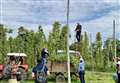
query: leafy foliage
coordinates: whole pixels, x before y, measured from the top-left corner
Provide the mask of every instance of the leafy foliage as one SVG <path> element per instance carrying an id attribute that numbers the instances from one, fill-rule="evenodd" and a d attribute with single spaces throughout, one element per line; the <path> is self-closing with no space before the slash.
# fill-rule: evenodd
<path id="1" fill-rule="evenodd" d="M 29 30 L 22 26 L 18 28 L 18 32 L 17 36 L 13 38 L 12 36 L 7 36 L 7 34 L 10 34 L 14 31 L 11 29 L 7 29 L 4 24 L 0 24 L 0 63 L 3 63 L 7 53 L 10 52 L 23 52 L 27 54 L 28 56 L 28 61 L 27 61 L 30 67 L 32 67 L 35 65 L 36 61 L 36 59 L 41 57 L 41 49 L 44 48 L 48 48 L 49 53 L 50 55 L 48 58 L 48 60 L 55 61 L 60 61 L 62 62 L 67 61 L 67 53 L 66 55 L 67 49 L 67 40 L 68 28 L 66 25 L 62 27 L 61 28 L 61 24 L 58 22 L 54 22 L 52 31 L 49 34 L 49 36 L 47 40 L 46 38 L 43 29 L 45 27 L 39 26 L 37 31 L 36 32 L 31 30 Z M 72 50 L 79 51 L 81 55 L 84 59 L 86 64 L 86 68 L 99 70 L 106 69 L 111 69 L 112 65 L 112 60 L 114 56 L 114 42 L 112 39 L 108 38 L 103 45 L 102 40 L 101 34 L 99 31 L 96 35 L 96 41 L 94 42 L 90 45 L 90 41 L 87 32 L 84 32 L 81 37 L 81 41 L 79 43 L 77 42 L 71 44 L 70 49 Z M 79 62 L 79 59 L 75 57 L 71 56 L 71 63 L 76 67 Z M 117 56 L 120 56 L 120 40 L 116 40 L 116 46 Z M 62 50 L 66 53 L 59 56 L 57 54 L 57 50 Z"/>

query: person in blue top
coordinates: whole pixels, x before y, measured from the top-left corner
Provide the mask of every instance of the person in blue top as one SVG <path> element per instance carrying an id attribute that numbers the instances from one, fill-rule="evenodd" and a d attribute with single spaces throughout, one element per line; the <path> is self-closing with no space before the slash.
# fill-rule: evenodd
<path id="1" fill-rule="evenodd" d="M 48 52 L 46 48 L 43 48 L 41 52 L 41 56 L 43 64 L 47 64 L 46 63 L 47 54 L 49 56 Z"/>
<path id="2" fill-rule="evenodd" d="M 38 64 L 33 68 L 32 72 L 32 76 L 35 80 L 35 83 L 47 83 L 47 75 L 49 75 L 49 72 L 47 66 L 42 63 L 42 60 L 37 60 Z"/>
<path id="3" fill-rule="evenodd" d="M 85 71 L 85 64 L 83 58 L 81 56 L 80 61 L 80 62 L 78 66 L 78 72 L 81 83 L 85 83 L 85 77 L 84 79 Z"/>

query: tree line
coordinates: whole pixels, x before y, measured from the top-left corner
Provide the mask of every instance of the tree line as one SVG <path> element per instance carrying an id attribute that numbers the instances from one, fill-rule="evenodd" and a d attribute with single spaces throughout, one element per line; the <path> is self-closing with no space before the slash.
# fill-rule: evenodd
<path id="1" fill-rule="evenodd" d="M 65 25 L 64 24 L 63 28 L 59 22 L 54 22 L 53 25 L 52 31 L 49 33 L 48 40 L 45 36 L 45 34 L 43 30 L 44 27 L 40 26 L 38 26 L 38 30 L 36 32 L 32 30 L 29 30 L 23 26 L 20 26 L 18 29 L 18 33 L 15 37 L 9 36 L 10 37 L 6 36 L 13 33 L 13 29 L 9 29 L 2 24 L 0 24 L 0 63 L 4 63 L 5 61 L 6 54 L 10 52 L 18 52 L 18 53 L 22 52 L 27 54 L 27 61 L 30 67 L 32 67 L 35 65 L 35 61 L 32 60 L 36 60 L 36 58 L 41 56 L 41 49 L 44 48 L 48 48 L 49 54 L 50 54 L 49 59 L 51 59 L 51 60 L 55 58 L 57 53 L 57 50 L 62 50 L 67 51 L 67 39 L 68 27 Z M 114 43 L 113 39 L 109 38 L 107 38 L 106 42 L 105 40 L 103 45 L 102 41 L 102 37 L 100 32 L 99 31 L 96 35 L 96 41 L 91 43 L 90 37 L 89 37 L 87 32 L 84 32 L 81 37 L 81 41 L 79 43 L 75 42 L 74 43 L 70 45 L 70 49 L 73 50 L 79 51 L 85 60 L 87 69 L 103 70 L 104 69 L 111 69 L 112 65 L 112 61 L 114 56 Z M 115 39 L 117 44 L 116 46 L 117 50 L 117 56 L 120 56 L 120 40 Z M 76 62 L 76 60 L 72 60 L 75 62 Z M 60 58 L 59 56 L 58 60 Z M 63 59 L 65 59 L 64 56 Z"/>

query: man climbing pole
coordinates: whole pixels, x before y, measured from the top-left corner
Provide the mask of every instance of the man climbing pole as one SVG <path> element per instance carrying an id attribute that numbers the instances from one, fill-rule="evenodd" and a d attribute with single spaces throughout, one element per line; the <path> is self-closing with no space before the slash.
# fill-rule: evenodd
<path id="1" fill-rule="evenodd" d="M 47 75 L 49 75 L 49 72 L 47 66 L 44 64 L 43 64 L 42 60 L 37 60 L 37 65 L 33 68 L 32 72 L 32 76 L 35 80 L 35 83 L 47 83 Z"/>
<path id="2" fill-rule="evenodd" d="M 83 58 L 81 56 L 80 61 L 78 68 L 78 72 L 81 83 L 85 83 L 85 77 L 84 79 L 85 71 L 85 64 Z"/>
<path id="3" fill-rule="evenodd" d="M 46 60 L 47 54 L 49 56 L 48 52 L 46 48 L 43 48 L 41 52 L 41 56 L 43 64 L 47 63 L 46 62 Z"/>
<path id="4" fill-rule="evenodd" d="M 81 37 L 81 33 L 82 27 L 78 22 L 75 30 L 76 32 L 76 36 L 77 42 L 80 42 Z"/>

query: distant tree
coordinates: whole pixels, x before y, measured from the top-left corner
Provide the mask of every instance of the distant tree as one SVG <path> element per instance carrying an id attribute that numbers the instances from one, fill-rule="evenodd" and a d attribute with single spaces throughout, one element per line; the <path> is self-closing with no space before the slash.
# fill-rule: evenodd
<path id="1" fill-rule="evenodd" d="M 36 58 L 39 58 L 41 54 L 41 49 L 47 47 L 47 41 L 45 35 L 43 31 L 42 26 L 40 26 L 39 25 L 38 30 L 35 34 L 34 39 L 34 52 L 35 50 L 34 54 Z M 36 62 L 37 62 L 37 61 L 36 60 Z"/>
<path id="2" fill-rule="evenodd" d="M 27 34 L 26 40 L 27 40 L 26 44 L 26 48 L 27 48 L 25 53 L 28 55 L 28 64 L 31 66 L 29 67 L 33 67 L 35 64 L 34 60 L 35 60 L 34 52 L 35 54 L 34 48 L 35 38 L 34 40 L 35 34 L 35 32 L 31 30 L 31 32 L 30 30 Z"/>
<path id="3" fill-rule="evenodd" d="M 86 31 L 84 34 L 83 45 L 83 51 L 84 51 L 82 56 L 83 56 L 85 60 L 90 60 L 90 55 L 91 57 L 90 52 L 89 45 L 90 47 L 89 42 L 88 36 Z"/>
<path id="4" fill-rule="evenodd" d="M 14 47 L 13 49 L 14 42 L 13 44 L 14 39 L 10 36 L 8 39 L 9 48 L 9 52 L 14 52 Z"/>
<path id="5" fill-rule="evenodd" d="M 26 39 L 28 32 L 27 28 L 26 30 L 22 25 L 19 29 L 18 27 L 18 36 L 19 44 L 18 42 L 19 52 L 25 52 L 27 48 L 26 49 L 26 44 L 27 40 Z"/>
<path id="6" fill-rule="evenodd" d="M 9 52 L 13 52 L 14 51 L 13 46 L 13 42 L 14 38 L 13 40 L 12 36 L 9 36 L 7 44 L 8 44 L 9 48 Z M 13 33 L 13 29 L 9 29 L 8 31 L 9 35 Z"/>
<path id="7" fill-rule="evenodd" d="M 117 45 L 116 49 L 117 53 L 117 56 L 120 57 L 120 40 L 116 40 L 116 47 Z"/>
<path id="8" fill-rule="evenodd" d="M 103 51 L 103 61 L 104 65 L 103 63 L 104 67 L 105 68 L 109 67 L 110 59 L 110 53 L 111 43 L 110 39 L 108 39 L 105 41 L 105 45 Z"/>
<path id="9" fill-rule="evenodd" d="M 96 56 L 95 54 L 96 58 L 95 61 L 96 59 L 96 67 L 98 68 L 102 68 L 103 66 L 103 61 L 102 48 L 102 40 L 101 33 L 99 31 L 96 35 Z"/>
<path id="10" fill-rule="evenodd" d="M 48 40 L 48 48 L 51 55 L 56 55 L 57 51 L 58 50 L 60 45 L 59 46 L 60 42 L 60 23 L 59 22 L 55 22 L 53 25 L 53 29 L 52 32 L 50 32 Z"/>
<path id="11" fill-rule="evenodd" d="M 53 28 L 49 35 L 48 40 L 46 39 L 45 34 L 43 30 L 42 26 L 39 26 L 37 31 L 29 30 L 22 26 L 18 28 L 18 33 L 15 37 L 9 36 L 13 31 L 12 29 L 8 29 L 5 25 L 1 24 L 0 25 L 0 63 L 3 63 L 7 53 L 10 52 L 17 52 L 15 53 L 23 52 L 27 54 L 27 61 L 30 67 L 32 67 L 34 66 L 36 62 L 36 58 L 40 58 L 41 50 L 42 48 L 47 47 L 49 51 L 50 56 L 49 59 L 53 60 L 53 59 L 57 60 L 61 59 L 56 56 L 57 50 L 61 49 L 66 51 L 67 49 L 67 38 L 68 28 L 66 25 L 61 28 L 61 26 L 59 22 L 56 22 L 53 24 Z M 81 40 L 78 44 L 78 42 L 74 42 L 74 43 L 70 45 L 70 50 L 72 50 L 79 51 L 81 55 L 84 59 L 86 63 L 86 68 L 91 67 L 92 69 L 92 64 L 93 64 L 93 67 L 101 71 L 101 68 L 107 69 L 111 69 L 112 65 L 112 63 L 111 65 L 115 53 L 114 50 L 115 49 L 114 44 L 114 40 L 109 38 L 104 42 L 104 46 L 103 47 L 101 34 L 99 31 L 96 35 L 96 41 L 94 42 L 90 45 L 89 42 L 89 38 L 87 32 L 83 32 L 85 33 L 81 36 Z M 120 40 L 116 39 L 116 53 L 120 58 Z M 72 57 L 71 62 L 76 63 L 77 63 L 77 59 L 73 58 Z M 63 61 L 67 59 L 64 57 L 62 57 Z M 35 62 L 33 61 L 34 59 L 35 61 Z M 93 63 L 91 62 L 95 62 Z M 110 67 L 109 65 L 110 63 Z"/>
<path id="12" fill-rule="evenodd" d="M 8 32 L 9 34 L 13 33 L 13 29 L 9 29 Z"/>
<path id="13" fill-rule="evenodd" d="M 0 24 L 0 62 L 2 62 L 2 64 L 7 53 L 7 48 L 6 44 L 7 40 L 6 42 L 7 38 L 7 32 L 8 32 L 7 28 L 4 28 L 6 27 L 2 24 Z"/>
<path id="14" fill-rule="evenodd" d="M 60 36 L 60 43 L 58 49 L 64 50 L 67 51 L 67 40 L 68 28 L 67 26 L 63 26 Z"/>

